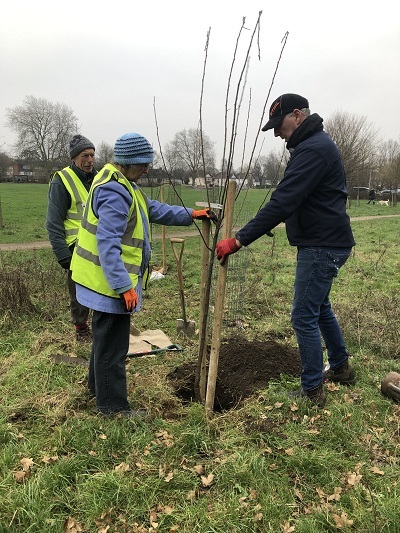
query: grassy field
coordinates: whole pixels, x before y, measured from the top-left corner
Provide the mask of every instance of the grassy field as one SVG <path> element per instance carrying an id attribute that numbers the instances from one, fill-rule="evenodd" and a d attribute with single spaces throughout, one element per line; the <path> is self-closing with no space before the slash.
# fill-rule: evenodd
<path id="1" fill-rule="evenodd" d="M 28 184 L 0 183 L 0 199 L 2 208 L 4 228 L 0 228 L 0 243 L 18 243 L 39 241 L 48 239 L 45 222 L 47 202 L 48 184 Z M 165 187 L 165 201 L 171 204 L 182 205 L 195 208 L 197 202 L 207 202 L 207 192 L 203 189 L 195 189 L 189 186 L 176 186 L 176 191 L 169 187 Z M 241 218 L 250 219 L 266 201 L 269 191 L 258 189 L 258 190 L 241 191 L 235 205 L 236 211 L 241 213 Z M 400 204 L 394 207 L 390 207 L 367 204 L 365 200 L 353 200 L 348 212 L 351 217 L 370 216 L 381 216 L 391 214 L 400 214 Z M 150 198 L 160 200 L 160 187 L 144 189 Z M 210 191 L 210 202 L 220 203 L 216 191 Z"/>
<path id="2" fill-rule="evenodd" d="M 359 220 L 352 225 L 358 245 L 333 286 L 332 300 L 346 339 L 358 380 L 354 387 L 328 386 L 326 409 L 320 410 L 289 400 L 286 391 L 296 389 L 299 381 L 284 374 L 231 410 L 209 417 L 197 402 L 183 403 L 173 390 L 168 375 L 176 367 L 197 358 L 198 340 L 181 338 L 176 332 L 176 318 L 181 316 L 175 261 L 170 246 L 166 247 L 168 271 L 164 279 L 152 281 L 144 301 L 144 310 L 132 319 L 138 329 L 161 329 L 184 348 L 183 352 L 129 360 L 127 366 L 130 401 L 134 407 L 145 407 L 149 413 L 144 421 L 98 418 L 93 402 L 85 394 L 86 368 L 52 364 L 51 355 L 60 354 L 88 358 L 90 346 L 75 343 L 68 318 L 68 304 L 64 275 L 49 249 L 0 253 L 0 474 L 0 532 L 137 532 L 238 533 L 257 532 L 312 533 L 342 531 L 398 533 L 400 521 L 400 406 L 380 395 L 380 379 L 390 370 L 400 371 L 399 283 L 400 279 L 399 219 L 378 217 L 399 210 L 363 204 L 349 208 L 350 215 L 379 215 L 373 220 Z M 223 331 L 224 339 L 238 333 L 249 339 L 277 339 L 286 346 L 297 346 L 289 321 L 296 251 L 287 244 L 284 229 L 276 229 L 274 239 L 262 238 L 243 253 L 245 274 L 240 310 L 243 326 L 239 332 L 226 327 Z M 7 228 L 14 227 L 13 242 L 26 242 L 29 225 L 41 227 L 47 186 L 0 185 L 3 214 Z M 200 238 L 186 237 L 183 264 L 188 317 L 198 323 L 200 283 Z M 253 191 L 246 197 L 245 206 L 256 210 L 263 192 Z M 239 282 L 232 264 L 227 276 L 234 281 L 227 293 L 228 303 Z M 196 197 L 184 197 L 190 206 Z M 32 241 L 42 238 L 30 231 Z M 24 186 L 31 193 L 23 199 Z"/>

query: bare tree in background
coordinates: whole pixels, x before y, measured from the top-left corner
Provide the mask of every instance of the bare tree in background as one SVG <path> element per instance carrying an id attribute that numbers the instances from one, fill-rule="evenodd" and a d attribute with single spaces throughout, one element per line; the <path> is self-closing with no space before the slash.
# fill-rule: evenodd
<path id="1" fill-rule="evenodd" d="M 168 165 L 171 169 L 180 167 L 190 172 L 193 186 L 197 177 L 203 174 L 203 158 L 204 156 L 205 169 L 206 173 L 213 173 L 215 165 L 215 159 L 214 144 L 207 135 L 203 133 L 201 137 L 199 129 L 185 129 L 175 134 L 174 139 L 166 146 L 166 154 L 168 154 Z"/>
<path id="2" fill-rule="evenodd" d="M 368 186 L 369 173 L 366 169 L 371 168 L 375 160 L 377 139 L 377 132 L 372 124 L 367 122 L 367 117 L 354 115 L 345 112 L 337 111 L 325 122 L 325 129 L 337 145 L 340 151 L 347 177 L 348 186 L 361 185 Z"/>
<path id="3" fill-rule="evenodd" d="M 107 163 L 111 162 L 113 159 L 113 153 L 114 151 L 113 146 L 103 141 L 96 147 L 95 154 L 95 165 L 96 169 L 100 169 Z"/>
<path id="4" fill-rule="evenodd" d="M 383 142 L 380 146 L 378 158 L 379 176 L 380 185 L 385 188 L 396 190 L 400 188 L 400 145 L 398 141 L 390 140 L 386 142 Z"/>
<path id="5" fill-rule="evenodd" d="M 269 186 L 275 187 L 283 177 L 285 166 L 282 156 L 278 156 L 275 151 L 270 151 L 267 156 L 260 156 L 257 160 L 254 165 L 257 170 L 256 174 L 260 181 L 261 187 L 265 188 Z"/>
<path id="6" fill-rule="evenodd" d="M 9 155 L 4 152 L 0 152 L 0 177 L 3 178 L 6 173 L 7 169 L 11 164 L 12 166 L 12 159 Z"/>
<path id="7" fill-rule="evenodd" d="M 54 162 L 60 162 L 68 164 L 70 160 L 68 150 L 70 138 L 77 132 L 77 120 L 72 109 L 61 103 L 53 103 L 45 99 L 27 95 L 22 105 L 6 109 L 6 115 L 7 119 L 6 126 L 16 132 L 18 137 L 16 145 L 17 157 L 34 160 L 40 162 L 46 172 L 50 173 Z"/>

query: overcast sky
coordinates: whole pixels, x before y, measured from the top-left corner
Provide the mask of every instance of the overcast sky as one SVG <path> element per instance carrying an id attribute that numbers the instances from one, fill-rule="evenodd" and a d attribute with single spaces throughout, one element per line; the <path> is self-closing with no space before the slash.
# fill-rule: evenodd
<path id="1" fill-rule="evenodd" d="M 261 62 L 258 58 L 257 47 L 253 47 L 243 98 L 236 153 L 241 155 L 251 92 L 248 132 L 248 151 L 252 148 L 261 124 L 266 122 L 270 103 L 283 92 L 296 92 L 308 98 L 311 110 L 328 119 L 336 110 L 367 117 L 383 140 L 400 140 L 400 129 L 397 111 L 400 92 L 400 21 L 395 0 L 378 2 L 313 0 L 274 2 L 255 0 L 203 0 L 103 1 L 5 0 L 2 5 L 2 27 L 0 33 L 1 104 L 0 113 L 0 148 L 11 153 L 15 135 L 5 125 L 7 109 L 21 104 L 27 95 L 65 104 L 72 109 L 78 119 L 79 131 L 97 145 L 103 141 L 113 145 L 117 137 L 129 131 L 141 132 L 158 150 L 155 110 L 161 146 L 173 139 L 176 132 L 198 126 L 200 94 L 207 32 L 211 27 L 202 113 L 204 131 L 215 143 L 218 167 L 223 150 L 225 97 L 235 44 L 242 21 L 246 16 L 246 29 L 240 42 L 240 51 L 232 82 L 232 93 L 236 91 L 238 76 L 243 66 L 243 59 L 260 10 L 261 14 L 260 48 Z M 273 138 L 273 131 L 259 134 L 256 152 L 266 154 L 272 149 L 281 151 L 283 140 Z M 289 34 L 265 113 L 263 109 L 286 32 Z"/>

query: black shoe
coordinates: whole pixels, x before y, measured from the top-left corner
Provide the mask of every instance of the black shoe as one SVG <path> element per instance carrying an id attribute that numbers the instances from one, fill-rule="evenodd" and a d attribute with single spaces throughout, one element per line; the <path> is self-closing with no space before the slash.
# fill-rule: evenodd
<path id="1" fill-rule="evenodd" d="M 320 408 L 324 407 L 326 400 L 326 396 L 323 390 L 323 383 L 320 386 L 314 389 L 310 390 L 304 390 L 302 387 L 296 390 L 288 393 L 288 394 L 292 399 L 297 400 L 302 399 L 306 399 L 314 405 L 318 406 Z"/>
<path id="2" fill-rule="evenodd" d="M 86 388 L 88 389 L 85 389 L 85 395 L 88 399 L 92 399 L 96 397 L 96 395 L 94 391 L 93 392 L 90 388 Z"/>
<path id="3" fill-rule="evenodd" d="M 116 411 L 104 412 L 98 409 L 98 413 L 102 416 L 110 418 L 118 417 L 123 418 L 144 418 L 148 412 L 144 409 L 139 409 L 135 410 L 131 409 L 127 409 L 127 410 Z"/>
<path id="4" fill-rule="evenodd" d="M 354 385 L 356 382 L 355 372 L 354 371 L 347 361 L 342 365 L 334 370 L 330 368 L 323 373 L 324 382 L 329 382 L 329 381 L 346 385 Z"/>
<path id="5" fill-rule="evenodd" d="M 76 341 L 84 343 L 85 342 L 92 342 L 92 334 L 90 329 L 88 325 L 86 325 L 80 328 L 76 328 Z"/>

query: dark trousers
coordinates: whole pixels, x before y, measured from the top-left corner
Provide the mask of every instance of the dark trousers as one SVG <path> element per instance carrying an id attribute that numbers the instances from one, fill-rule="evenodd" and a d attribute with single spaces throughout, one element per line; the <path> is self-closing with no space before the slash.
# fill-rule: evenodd
<path id="1" fill-rule="evenodd" d="M 69 294 L 70 300 L 70 304 L 71 322 L 75 325 L 79 325 L 84 324 L 87 322 L 89 315 L 89 309 L 78 302 L 76 298 L 76 287 L 75 282 L 71 279 L 72 271 L 68 269 L 67 274 L 67 283 Z"/>
<path id="2" fill-rule="evenodd" d="M 93 340 L 89 370 L 88 387 L 96 396 L 96 404 L 98 409 L 105 413 L 111 413 L 126 410 L 130 408 L 127 398 L 126 367 L 126 356 L 129 350 L 130 314 L 111 314 L 97 311 L 93 311 L 92 326 Z"/>

